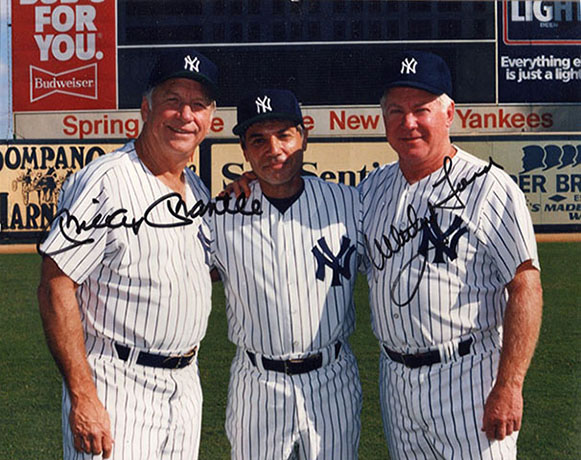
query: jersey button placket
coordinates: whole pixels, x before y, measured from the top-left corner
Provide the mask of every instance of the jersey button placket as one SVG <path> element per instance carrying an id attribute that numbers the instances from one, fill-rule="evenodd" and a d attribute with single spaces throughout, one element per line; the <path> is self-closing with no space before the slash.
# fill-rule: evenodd
<path id="1" fill-rule="evenodd" d="M 295 338 L 301 337 L 304 332 L 300 311 L 300 299 L 297 292 L 297 272 L 300 267 L 296 250 L 293 244 L 296 238 L 300 238 L 301 227 L 292 216 L 291 209 L 285 213 L 284 220 L 285 249 L 287 260 L 287 289 L 291 330 L 290 331 L 292 341 L 292 352 L 302 351 L 301 342 Z"/>
<path id="2" fill-rule="evenodd" d="M 284 215 L 279 213 L 274 213 L 273 223 L 275 224 L 272 234 L 275 239 L 274 243 L 278 260 L 278 268 L 277 285 L 280 290 L 279 301 L 279 309 L 278 313 L 282 348 L 283 352 L 287 351 L 286 348 L 291 346 L 292 334 L 292 319 L 290 313 L 290 305 L 288 305 L 289 294 L 288 287 L 288 275 L 287 271 L 288 259 L 286 252 L 285 229 L 286 225 Z"/>
<path id="3" fill-rule="evenodd" d="M 407 211 L 408 200 L 409 194 L 409 185 L 404 179 L 404 184 L 401 191 L 397 201 L 397 207 L 394 216 L 394 222 L 407 222 L 407 219 L 405 215 Z M 392 323 L 394 330 L 396 330 L 401 327 L 400 316 L 400 308 L 392 306 L 391 315 L 393 319 L 397 321 L 397 323 Z M 396 260 L 398 259 L 401 260 L 400 253 L 405 250 L 405 246 L 399 250 L 393 259 Z M 403 225 L 404 227 L 407 225 Z"/>

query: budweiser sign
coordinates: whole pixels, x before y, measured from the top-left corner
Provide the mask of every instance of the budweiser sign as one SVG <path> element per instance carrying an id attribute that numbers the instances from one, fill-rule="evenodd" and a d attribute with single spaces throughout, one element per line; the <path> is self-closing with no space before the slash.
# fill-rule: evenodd
<path id="1" fill-rule="evenodd" d="M 30 66 L 30 101 L 33 102 L 57 93 L 75 96 L 90 99 L 97 99 L 97 64 L 93 64 L 85 66 L 56 74 L 34 66 Z"/>
<path id="2" fill-rule="evenodd" d="M 116 0 L 13 0 L 12 6 L 13 26 L 13 97 L 14 111 L 38 111 L 117 109 L 116 84 Z"/>

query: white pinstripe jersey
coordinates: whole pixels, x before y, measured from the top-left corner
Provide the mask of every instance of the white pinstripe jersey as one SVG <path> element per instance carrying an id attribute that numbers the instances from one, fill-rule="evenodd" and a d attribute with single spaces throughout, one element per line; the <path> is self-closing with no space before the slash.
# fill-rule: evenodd
<path id="1" fill-rule="evenodd" d="M 539 268 L 535 239 L 531 220 L 523 194 L 509 176 L 501 170 L 459 149 L 449 168 L 445 166 L 412 185 L 408 184 L 396 161 L 373 171 L 360 185 L 364 210 L 363 227 L 368 255 L 371 260 L 368 276 L 373 330 L 378 339 L 391 349 L 402 352 L 413 352 L 471 336 L 484 343 L 484 347 L 499 347 L 502 319 L 507 300 L 505 285 L 512 280 L 519 265 L 529 259 Z M 434 206 L 435 218 L 430 219 L 429 203 Z"/>
<path id="2" fill-rule="evenodd" d="M 361 207 L 357 191 L 346 186 L 304 177 L 304 191 L 286 212 L 281 213 L 264 197 L 258 182 L 252 182 L 250 200 L 260 200 L 263 214 L 250 216 L 225 214 L 213 217 L 211 244 L 213 260 L 221 272 L 227 294 L 227 311 L 230 340 L 238 346 L 269 356 L 284 358 L 297 356 L 329 346 L 338 340 L 344 340 L 352 333 L 355 323 L 353 292 L 358 260 L 363 250 L 361 235 Z"/>
<path id="3" fill-rule="evenodd" d="M 49 253 L 64 273 L 80 285 L 77 294 L 85 330 L 89 335 L 112 340 L 134 347 L 160 353 L 183 352 L 198 344 L 205 334 L 210 307 L 211 283 L 203 246 L 198 235 L 198 229 L 205 223 L 197 216 L 190 225 L 167 228 L 156 228 L 145 223 L 140 226 L 137 234 L 130 228 L 107 226 L 89 229 L 77 235 L 72 225 L 65 233 L 78 239 L 93 238 L 94 242 L 56 253 L 59 249 L 72 246 L 55 221 L 47 239 L 40 248 L 42 252 Z M 155 200 L 174 192 L 153 175 L 138 158 L 132 141 L 122 148 L 97 159 L 69 178 L 59 197 L 59 212 L 66 208 L 76 219 L 90 223 L 97 214 L 108 216 L 121 209 L 128 210 L 112 219 L 110 223 L 119 223 L 124 215 L 128 222 L 143 216 Z M 209 201 L 208 192 L 199 178 L 186 167 L 186 202 L 189 210 L 197 200 Z M 150 222 L 175 222 L 164 205 L 155 207 L 148 215 Z"/>

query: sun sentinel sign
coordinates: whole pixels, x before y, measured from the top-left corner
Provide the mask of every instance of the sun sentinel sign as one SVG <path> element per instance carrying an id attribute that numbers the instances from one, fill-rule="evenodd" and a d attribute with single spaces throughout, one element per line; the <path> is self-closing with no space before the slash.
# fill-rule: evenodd
<path id="1" fill-rule="evenodd" d="M 116 87 L 116 0 L 13 0 L 12 5 L 13 112 L 30 111 L 113 109 L 117 108 Z"/>

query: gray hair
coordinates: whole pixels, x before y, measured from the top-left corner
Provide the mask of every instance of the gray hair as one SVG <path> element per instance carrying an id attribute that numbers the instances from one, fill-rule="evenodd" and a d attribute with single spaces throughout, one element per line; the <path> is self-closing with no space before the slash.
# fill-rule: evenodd
<path id="1" fill-rule="evenodd" d="M 145 98 L 148 104 L 149 111 L 150 109 L 151 111 L 153 104 L 153 94 L 156 88 L 157 87 L 151 87 L 153 88 L 150 88 L 143 94 L 143 98 Z M 212 117 L 213 117 L 217 108 L 217 106 L 216 101 L 209 96 L 208 95 L 208 99 L 211 101 L 209 105 L 211 106 L 212 112 Z"/>
<path id="2" fill-rule="evenodd" d="M 148 107 L 151 111 L 153 103 L 152 100 L 153 90 L 154 92 L 155 87 L 151 87 L 153 88 L 149 88 L 143 95 L 143 98 L 147 99 Z"/>
<path id="3" fill-rule="evenodd" d="M 435 100 L 439 102 L 441 107 L 443 111 L 447 111 L 450 105 L 454 103 L 453 99 L 445 93 L 443 93 Z M 389 90 L 386 90 L 380 100 L 380 103 L 383 113 L 385 113 L 387 106 L 387 97 Z"/>

